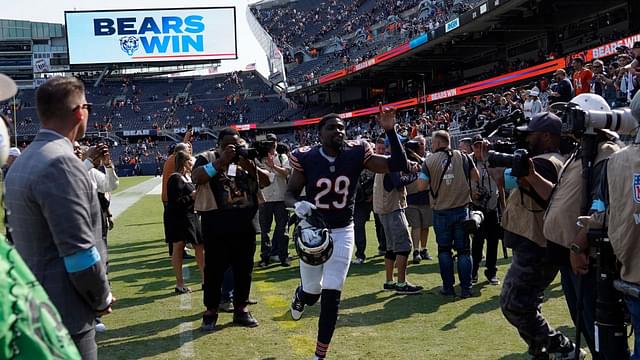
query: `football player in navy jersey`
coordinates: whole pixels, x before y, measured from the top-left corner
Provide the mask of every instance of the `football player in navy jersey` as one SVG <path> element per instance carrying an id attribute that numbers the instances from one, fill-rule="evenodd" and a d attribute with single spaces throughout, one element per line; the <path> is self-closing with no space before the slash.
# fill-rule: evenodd
<path id="1" fill-rule="evenodd" d="M 301 285 L 296 289 L 291 306 L 291 315 L 294 320 L 300 319 L 305 305 L 313 305 L 321 298 L 321 305 L 316 348 L 314 359 L 324 359 L 336 325 L 341 293 L 348 270 L 354 244 L 354 226 L 353 222 L 354 202 L 359 176 L 365 168 L 377 173 L 385 173 L 393 171 L 417 171 L 417 166 L 408 162 L 395 130 L 395 109 L 380 107 L 379 123 L 390 140 L 391 157 L 374 154 L 368 142 L 363 140 L 355 141 L 346 140 L 345 125 L 337 113 L 326 115 L 319 122 L 318 127 L 321 144 L 313 147 L 302 147 L 293 152 L 290 159 L 293 170 L 285 197 L 286 206 L 295 208 L 295 214 L 303 220 L 315 210 L 320 214 L 330 230 L 333 241 L 333 254 L 323 265 L 314 266 L 300 262 Z M 308 201 L 297 201 L 304 187 Z"/>

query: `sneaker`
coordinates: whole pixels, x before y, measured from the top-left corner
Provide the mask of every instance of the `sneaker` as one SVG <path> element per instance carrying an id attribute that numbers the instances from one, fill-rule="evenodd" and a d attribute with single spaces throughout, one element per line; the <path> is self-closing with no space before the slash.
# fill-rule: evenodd
<path id="1" fill-rule="evenodd" d="M 264 268 L 268 266 L 270 261 L 262 259 L 264 260 L 262 260 L 258 263 L 258 267 L 260 268 Z"/>
<path id="2" fill-rule="evenodd" d="M 500 281 L 498 277 L 494 274 L 493 275 L 489 274 L 489 272 L 485 270 L 485 272 L 484 273 L 487 278 L 487 279 L 490 284 L 495 286 L 500 285 Z"/>
<path id="3" fill-rule="evenodd" d="M 353 264 L 356 264 L 360 265 L 365 263 L 365 259 L 363 258 L 356 258 L 353 262 Z"/>
<path id="4" fill-rule="evenodd" d="M 269 262 L 280 262 L 280 260 L 279 256 L 273 255 L 274 256 L 270 256 L 269 260 L 271 261 Z"/>
<path id="5" fill-rule="evenodd" d="M 291 265 L 290 261 L 288 258 L 280 261 L 280 266 L 285 267 L 290 267 Z"/>
<path id="6" fill-rule="evenodd" d="M 423 289 L 423 287 L 413 285 L 408 282 L 405 282 L 404 285 L 396 285 L 396 294 L 410 295 L 419 294 Z"/>
<path id="7" fill-rule="evenodd" d="M 195 259 L 195 256 L 189 254 L 186 250 L 185 248 L 185 251 L 183 253 L 183 259 L 188 260 Z"/>
<path id="8" fill-rule="evenodd" d="M 559 360 L 582 360 L 586 358 L 587 353 L 584 349 L 580 349 L 579 352 L 578 356 L 576 359 L 575 348 L 575 344 L 573 345 L 574 349 L 574 350 L 568 353 L 560 353 L 562 352 L 554 353 L 550 354 L 550 359 Z"/>
<path id="9" fill-rule="evenodd" d="M 95 330 L 96 332 L 101 333 L 105 332 L 106 330 L 106 326 L 102 322 L 100 318 L 96 318 L 95 321 L 96 321 Z"/>
<path id="10" fill-rule="evenodd" d="M 471 283 L 472 284 L 477 284 L 478 282 L 478 275 L 476 274 L 472 274 Z"/>
<path id="11" fill-rule="evenodd" d="M 234 311 L 234 304 L 231 302 L 224 302 L 220 304 L 219 309 L 221 311 L 226 313 L 230 313 Z"/>
<path id="12" fill-rule="evenodd" d="M 292 319 L 297 321 L 301 318 L 304 311 L 304 303 L 300 300 L 299 300 L 297 295 L 299 290 L 302 288 L 298 287 L 294 293 L 290 309 Z"/>
<path id="13" fill-rule="evenodd" d="M 259 325 L 258 321 L 253 317 L 251 313 L 247 311 L 248 312 L 238 312 L 234 313 L 233 318 L 233 323 L 237 324 L 242 326 L 251 328 L 256 327 Z"/>
<path id="14" fill-rule="evenodd" d="M 419 251 L 415 250 L 413 253 L 413 264 L 419 264 L 422 259 Z"/>
<path id="15" fill-rule="evenodd" d="M 440 295 L 447 297 L 455 297 L 456 295 L 455 290 L 453 289 L 446 289 L 443 287 L 441 287 L 438 292 L 439 292 Z"/>
<path id="16" fill-rule="evenodd" d="M 258 300 L 250 298 L 248 299 L 247 300 L 247 304 L 250 305 L 254 305 L 258 304 Z"/>
<path id="17" fill-rule="evenodd" d="M 174 288 L 174 292 L 177 294 L 184 294 L 191 293 L 192 291 L 190 288 L 182 286 L 183 287 L 176 287 Z"/>
<path id="18" fill-rule="evenodd" d="M 471 289 L 462 289 L 461 291 L 460 298 L 465 299 L 473 296 Z"/>
<path id="19" fill-rule="evenodd" d="M 433 260 L 432 256 L 429 253 L 427 249 L 424 249 L 420 251 L 420 255 L 423 261 L 424 260 Z"/>
<path id="20" fill-rule="evenodd" d="M 202 318 L 203 318 L 201 327 L 201 331 L 207 332 L 212 331 L 213 331 L 216 325 L 218 318 L 218 314 L 209 313 L 205 312 L 205 315 L 204 313 Z"/>
<path id="21" fill-rule="evenodd" d="M 396 283 L 394 282 L 385 282 L 383 286 L 383 289 L 386 291 L 392 291 L 396 290 Z"/>

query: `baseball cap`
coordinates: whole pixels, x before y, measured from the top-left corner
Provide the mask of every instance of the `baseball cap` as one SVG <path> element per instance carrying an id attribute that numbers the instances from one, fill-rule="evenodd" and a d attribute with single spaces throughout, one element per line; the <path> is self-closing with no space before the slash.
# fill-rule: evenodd
<path id="1" fill-rule="evenodd" d="M 21 152 L 19 148 L 15 147 L 11 147 L 9 150 L 8 155 L 11 156 L 17 157 L 21 155 Z"/>
<path id="2" fill-rule="evenodd" d="M 561 134 L 562 126 L 562 121 L 557 115 L 547 112 L 542 112 L 534 115 L 528 125 L 518 127 L 517 130 L 523 132 L 546 132 L 559 135 Z"/>
<path id="3" fill-rule="evenodd" d="M 471 141 L 472 143 L 473 144 L 484 141 L 483 137 L 480 135 L 478 134 L 473 136 Z"/>
<path id="4" fill-rule="evenodd" d="M 561 75 L 566 75 L 566 71 L 563 69 L 559 69 L 555 71 L 554 74 L 554 75 L 563 74 Z"/>
<path id="5" fill-rule="evenodd" d="M 276 135 L 272 133 L 268 133 L 267 135 L 266 133 L 266 140 L 271 142 L 271 141 L 275 142 L 277 141 L 277 137 Z"/>
<path id="6" fill-rule="evenodd" d="M 15 83 L 12 79 L 5 75 L 0 73 L 0 101 L 6 100 L 14 96 L 17 92 L 17 87 Z"/>

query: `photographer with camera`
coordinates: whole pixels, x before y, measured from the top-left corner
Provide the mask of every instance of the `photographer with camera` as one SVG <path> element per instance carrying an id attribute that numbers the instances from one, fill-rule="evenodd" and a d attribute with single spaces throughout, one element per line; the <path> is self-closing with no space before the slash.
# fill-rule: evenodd
<path id="1" fill-rule="evenodd" d="M 594 194 L 597 190 L 606 159 L 620 148 L 616 143 L 616 134 L 607 131 L 597 130 L 592 134 L 572 134 L 581 143 L 568 158 L 561 171 L 544 217 L 544 235 L 549 240 L 547 244 L 549 251 L 560 266 L 562 288 L 574 324 L 584 335 L 594 360 L 602 358 L 596 352 L 594 340 L 594 325 L 596 306 L 596 281 L 595 261 L 589 258 L 595 257 L 595 252 L 591 252 L 586 230 L 577 228 L 576 223 L 580 215 L 586 215 L 585 204 L 590 205 Z M 577 105 L 583 110 L 611 111 L 604 98 L 594 94 L 580 94 L 570 101 L 569 105 Z M 585 173 L 584 166 L 587 162 L 593 163 L 591 174 Z M 584 176 L 590 176 L 588 189 Z M 549 181 L 548 188 L 554 187 Z"/>
<path id="2" fill-rule="evenodd" d="M 634 349 L 631 359 L 640 359 L 640 266 L 638 260 L 640 254 L 640 175 L 640 132 L 633 143 L 610 156 L 606 163 L 600 178 L 600 186 L 591 206 L 592 216 L 580 218 L 580 222 L 589 232 L 605 229 L 605 236 L 594 246 L 598 248 L 597 267 L 598 271 L 596 325 L 598 332 L 596 336 L 601 351 L 610 358 L 623 359 L 628 358 L 625 318 L 624 312 L 619 308 L 623 296 L 630 316 L 635 338 Z M 635 132 L 640 121 L 640 92 L 637 92 L 631 103 L 631 113 L 636 120 Z M 573 266 L 577 272 L 583 274 L 588 271 L 588 262 L 583 262 L 582 266 Z"/>
<path id="3" fill-rule="evenodd" d="M 559 152 L 561 138 L 562 120 L 557 116 L 546 111 L 534 116 L 528 125 L 516 129 L 526 134 L 526 139 L 531 155 L 525 150 L 517 150 L 513 156 L 489 152 L 488 162 L 493 166 L 512 168 L 505 171 L 518 179 L 518 185 L 511 193 L 506 203 L 502 225 L 505 231 L 504 240 L 508 247 L 512 248 L 512 264 L 505 277 L 500 299 L 501 309 L 505 317 L 518 331 L 521 337 L 528 345 L 528 352 L 536 359 L 549 359 L 552 355 L 556 358 L 570 359 L 576 347 L 569 338 L 550 326 L 541 313 L 541 306 L 544 296 L 544 291 L 556 277 L 559 267 L 547 256 L 547 240 L 543 234 L 543 216 L 551 194 L 551 189 L 547 187 L 547 182 L 555 184 L 565 159 Z"/>
<path id="4" fill-rule="evenodd" d="M 284 202 L 284 195 L 286 191 L 288 177 L 291 171 L 288 158 L 285 154 L 276 153 L 277 143 L 277 136 L 271 133 L 266 135 L 266 140 L 255 143 L 259 154 L 256 163 L 264 170 L 268 171 L 271 184 L 260 191 L 264 200 L 259 207 L 259 219 L 261 234 L 261 260 L 258 267 L 266 267 L 272 259 L 280 262 L 283 267 L 291 266 L 288 259 L 288 237 L 286 233 L 286 228 L 288 220 L 288 214 Z M 275 227 L 272 239 L 268 236 L 275 216 Z"/>
<path id="5" fill-rule="evenodd" d="M 438 256 L 441 277 L 443 281 L 443 286 L 439 292 L 444 296 L 455 296 L 454 283 L 454 269 L 452 249 L 456 249 L 458 261 L 457 266 L 461 289 L 460 298 L 467 298 L 471 296 L 471 282 L 472 262 L 470 254 L 470 243 L 468 235 L 464 232 L 463 223 L 469 216 L 469 210 L 468 206 L 471 201 L 470 180 L 479 181 L 479 175 L 474 163 L 469 157 L 458 150 L 451 150 L 450 145 L 450 134 L 442 129 L 433 133 L 432 138 L 432 148 L 433 154 L 426 159 L 419 174 L 418 183 L 419 190 L 426 190 L 430 184 L 430 200 L 433 210 L 433 223 L 438 245 Z"/>
<path id="6" fill-rule="evenodd" d="M 498 206 L 505 209 L 505 196 L 503 174 L 499 169 L 489 167 L 488 163 L 483 156 L 484 150 L 489 144 L 481 135 L 477 135 L 472 138 L 473 153 L 472 157 L 480 175 L 480 181 L 472 181 L 472 191 L 473 209 L 483 213 L 483 221 L 475 233 L 472 242 L 472 256 L 473 262 L 472 283 L 478 283 L 478 275 L 485 239 L 487 243 L 487 249 L 485 263 L 486 269 L 484 274 L 491 285 L 499 285 L 500 281 L 497 275 L 497 257 L 499 237 L 502 232 L 498 215 Z"/>
<path id="7" fill-rule="evenodd" d="M 234 275 L 234 311 L 233 322 L 248 327 L 256 327 L 258 323 L 249 312 L 247 307 L 251 283 L 251 275 L 253 268 L 253 258 L 256 247 L 255 237 L 256 231 L 252 221 L 258 209 L 258 197 L 259 189 L 270 184 L 269 173 L 256 166 L 254 159 L 258 155 L 255 149 L 247 149 L 246 143 L 234 128 L 225 128 L 219 132 L 217 149 L 203 153 L 197 157 L 192 174 L 193 181 L 199 185 L 209 185 L 197 190 L 195 207 L 200 212 L 203 237 L 205 248 L 204 289 L 203 301 L 207 311 L 203 314 L 202 331 L 212 331 L 216 325 L 224 273 L 230 265 Z M 209 194 L 206 205 L 199 204 L 198 193 L 205 191 Z"/>
<path id="8" fill-rule="evenodd" d="M 411 235 L 413 246 L 413 263 L 418 264 L 422 260 L 432 260 L 427 248 L 429 230 L 433 221 L 433 215 L 431 207 L 429 205 L 429 196 L 428 191 L 424 190 L 420 191 L 418 183 L 415 181 L 406 185 L 407 195 L 407 202 L 406 215 L 411 231 Z M 418 136 L 404 144 L 408 159 L 422 165 L 426 155 L 426 139 L 422 136 Z"/>

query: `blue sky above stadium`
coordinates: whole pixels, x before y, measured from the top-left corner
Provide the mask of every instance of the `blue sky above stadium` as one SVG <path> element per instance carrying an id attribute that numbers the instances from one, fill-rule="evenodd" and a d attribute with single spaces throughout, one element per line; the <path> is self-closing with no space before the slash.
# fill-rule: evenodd
<path id="1" fill-rule="evenodd" d="M 226 72 L 236 70 L 243 70 L 248 64 L 255 63 L 257 70 L 266 75 L 268 71 L 266 56 L 249 27 L 246 20 L 247 5 L 256 1 L 244 0 L 211 0 L 207 1 L 201 0 L 138 0 L 134 2 L 127 0 L 111 0 L 107 2 L 95 0 L 58 0 L 54 1 L 30 0 L 24 0 L 4 9 L 1 17 L 7 19 L 36 21 L 56 23 L 64 23 L 64 10 L 96 10 L 162 8 L 199 7 L 224 6 L 236 6 L 237 12 L 238 60 L 231 61 L 227 60 L 222 62 L 220 72 Z"/>

